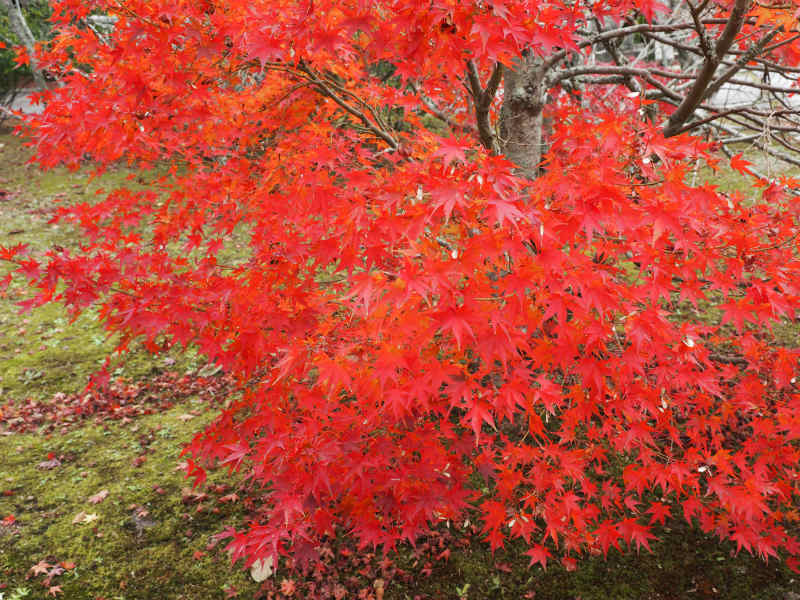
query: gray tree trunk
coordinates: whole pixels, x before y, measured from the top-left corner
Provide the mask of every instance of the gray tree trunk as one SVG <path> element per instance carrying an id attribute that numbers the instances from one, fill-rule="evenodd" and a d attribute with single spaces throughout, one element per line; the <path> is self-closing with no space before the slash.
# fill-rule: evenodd
<path id="1" fill-rule="evenodd" d="M 20 42 L 25 47 L 30 58 L 30 65 L 36 86 L 41 89 L 46 88 L 46 83 L 35 56 L 35 45 L 36 41 L 28 25 L 22 12 L 19 2 L 14 0 L 0 0 L 0 6 L 7 11 L 10 28 Z"/>
<path id="2" fill-rule="evenodd" d="M 504 69 L 504 96 L 500 114 L 500 144 L 503 154 L 518 166 L 520 175 L 532 178 L 536 177 L 543 150 L 543 110 L 546 100 L 546 87 L 542 60 L 532 53 L 528 52 L 515 61 L 513 69 Z"/>

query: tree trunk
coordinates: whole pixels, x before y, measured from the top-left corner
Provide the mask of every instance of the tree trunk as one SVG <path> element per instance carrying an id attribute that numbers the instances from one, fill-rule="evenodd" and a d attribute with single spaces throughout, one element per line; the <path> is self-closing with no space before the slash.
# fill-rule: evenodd
<path id="1" fill-rule="evenodd" d="M 0 0 L 0 6 L 4 7 L 7 11 L 10 29 L 16 36 L 22 45 L 24 45 L 30 58 L 30 65 L 36 86 L 40 89 L 46 88 L 46 82 L 39 68 L 38 62 L 35 56 L 35 45 L 36 41 L 28 25 L 22 12 L 18 0 Z"/>
<path id="2" fill-rule="evenodd" d="M 501 149 L 505 156 L 518 166 L 520 174 L 533 179 L 537 174 L 543 151 L 543 111 L 546 93 L 542 60 L 529 51 L 514 62 L 513 69 L 505 69 L 504 78 L 504 97 L 500 115 L 500 125 Z"/>

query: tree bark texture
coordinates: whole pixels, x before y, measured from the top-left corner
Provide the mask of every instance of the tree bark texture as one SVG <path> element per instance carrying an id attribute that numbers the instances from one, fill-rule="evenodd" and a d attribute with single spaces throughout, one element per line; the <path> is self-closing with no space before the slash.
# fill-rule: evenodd
<path id="1" fill-rule="evenodd" d="M 543 151 L 543 110 L 546 98 L 545 70 L 542 59 L 529 52 L 515 61 L 513 68 L 504 70 L 504 96 L 500 114 L 500 142 L 501 150 L 506 157 L 517 165 L 521 175 L 534 178 L 537 174 Z"/>
<path id="2" fill-rule="evenodd" d="M 20 42 L 25 47 L 30 58 L 30 65 L 36 86 L 41 89 L 46 88 L 46 82 L 38 64 L 35 54 L 35 45 L 36 41 L 27 23 L 23 14 L 18 0 L 0 0 L 0 6 L 6 9 L 8 16 L 10 28 Z"/>

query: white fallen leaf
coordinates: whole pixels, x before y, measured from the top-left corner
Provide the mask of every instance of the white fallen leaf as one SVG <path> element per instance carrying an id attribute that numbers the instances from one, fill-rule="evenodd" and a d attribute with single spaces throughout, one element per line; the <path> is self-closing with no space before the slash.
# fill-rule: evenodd
<path id="1" fill-rule="evenodd" d="M 251 565 L 250 572 L 252 579 L 256 582 L 263 582 L 273 574 L 273 560 L 271 556 L 264 559 L 258 559 Z"/>

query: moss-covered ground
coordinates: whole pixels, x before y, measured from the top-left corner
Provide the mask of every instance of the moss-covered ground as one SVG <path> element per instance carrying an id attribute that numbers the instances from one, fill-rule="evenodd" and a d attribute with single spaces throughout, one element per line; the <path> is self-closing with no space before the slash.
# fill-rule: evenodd
<path id="1" fill-rule="evenodd" d="M 0 519 L 0 599 L 57 597 L 94 600 L 251 598 L 260 594 L 269 597 L 378 598 L 376 579 L 385 579 L 385 599 L 509 599 L 756 599 L 797 600 L 800 584 L 774 560 L 769 565 L 721 545 L 678 523 L 662 530 L 652 553 L 612 554 L 585 560 L 571 573 L 556 564 L 530 570 L 520 548 L 508 548 L 492 555 L 470 531 L 448 532 L 449 557 L 432 541 L 415 550 L 406 547 L 390 560 L 333 542 L 322 569 L 300 577 L 281 568 L 265 588 L 238 566 L 232 566 L 214 536 L 228 526 L 241 526 L 247 512 L 233 477 L 213 472 L 203 490 L 190 491 L 180 469 L 180 449 L 214 414 L 206 401 L 189 398 L 162 412 L 116 421 L 97 416 L 70 427 L 35 429 L 26 433 L 4 431 L 0 418 Z M 0 405 L 30 397 L 48 402 L 56 394 L 79 393 L 113 346 L 90 311 L 71 323 L 62 307 L 47 305 L 20 316 L 16 303 L 25 296 L 25 289 L 12 286 L 0 300 Z M 90 183 L 85 174 L 58 170 L 43 174 L 26 164 L 28 153 L 16 138 L 0 134 L 0 245 L 27 243 L 40 250 L 54 244 L 74 245 L 76 233 L 65 226 L 47 223 L 59 198 L 93 197 L 96 187 L 109 187 L 128 176 L 122 168 Z M 154 357 L 137 350 L 115 364 L 116 374 L 134 382 L 156 377 L 166 371 L 191 372 L 203 366 L 202 357 L 169 355 Z"/>

